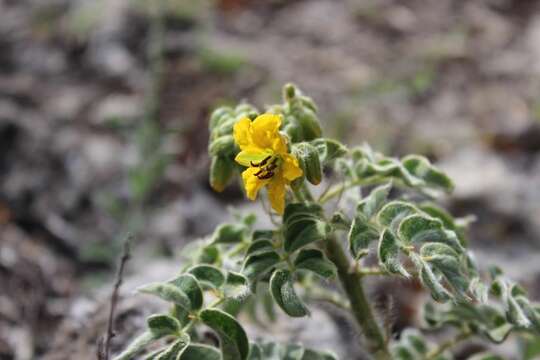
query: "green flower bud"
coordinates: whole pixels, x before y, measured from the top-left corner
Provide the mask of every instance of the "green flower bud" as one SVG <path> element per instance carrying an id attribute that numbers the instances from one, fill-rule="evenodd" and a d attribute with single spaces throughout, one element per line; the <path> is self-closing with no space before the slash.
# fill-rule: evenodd
<path id="1" fill-rule="evenodd" d="M 291 142 L 292 143 L 296 143 L 300 141 L 302 141 L 302 130 L 299 125 L 297 125 L 295 121 L 290 121 L 284 126 L 283 131 L 289 138 Z"/>
<path id="2" fill-rule="evenodd" d="M 235 109 L 235 116 L 236 120 L 240 120 L 242 118 L 247 117 L 253 120 L 259 115 L 259 113 L 255 107 L 250 104 L 244 103 L 238 105 Z"/>
<path id="3" fill-rule="evenodd" d="M 318 153 L 316 148 L 312 145 L 308 143 L 303 142 L 295 145 L 293 151 L 299 161 L 300 167 L 303 169 L 305 177 L 311 184 L 317 185 L 321 182 L 322 178 L 322 170 L 320 161 Z"/>
<path id="4" fill-rule="evenodd" d="M 315 113 L 311 109 L 304 107 L 298 106 L 294 106 L 292 110 L 292 114 L 297 120 L 302 130 L 304 140 L 312 140 L 318 138 L 322 135 L 322 130 L 318 119 Z"/>
<path id="5" fill-rule="evenodd" d="M 294 84 L 288 83 L 283 88 L 283 95 L 284 101 L 289 101 L 295 98 L 297 90 Z"/>
<path id="6" fill-rule="evenodd" d="M 319 112 L 318 111 L 317 107 L 313 100 L 309 97 L 305 96 L 300 96 L 299 98 L 303 106 L 311 110 L 315 113 Z"/>
<path id="7" fill-rule="evenodd" d="M 210 173 L 210 184 L 213 189 L 218 192 L 223 191 L 233 177 L 234 173 L 235 166 L 233 162 L 229 159 L 225 157 L 216 156 L 212 158 Z"/>
<path id="8" fill-rule="evenodd" d="M 208 150 L 211 156 L 223 156 L 233 154 L 235 150 L 235 144 L 234 140 L 233 135 L 224 135 L 217 138 L 210 142 Z"/>
<path id="9" fill-rule="evenodd" d="M 234 118 L 228 118 L 221 122 L 214 130 L 214 138 L 217 138 L 221 136 L 227 135 L 231 135 L 233 132 L 234 125 L 237 121 L 237 119 L 233 117 Z"/>
<path id="10" fill-rule="evenodd" d="M 223 106 L 214 110 L 211 115 L 209 123 L 209 127 L 210 131 L 212 131 L 225 120 L 228 118 L 232 118 L 234 115 L 233 109 L 231 107 Z"/>

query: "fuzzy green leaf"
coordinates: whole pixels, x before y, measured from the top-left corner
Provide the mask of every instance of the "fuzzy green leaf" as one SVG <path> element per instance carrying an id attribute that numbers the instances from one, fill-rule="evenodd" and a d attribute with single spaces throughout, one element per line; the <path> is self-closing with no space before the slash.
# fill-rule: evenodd
<path id="1" fill-rule="evenodd" d="M 172 284 L 168 283 L 152 283 L 138 288 L 138 292 L 150 294 L 157 296 L 165 301 L 172 302 L 181 307 L 189 311 L 191 308 L 191 302 L 189 297 L 180 289 L 176 286 Z"/>
<path id="2" fill-rule="evenodd" d="M 186 294 L 190 301 L 190 310 L 197 310 L 201 308 L 203 304 L 203 293 L 200 285 L 196 278 L 191 274 L 183 274 L 167 282 L 175 286 L 185 294 Z"/>
<path id="3" fill-rule="evenodd" d="M 206 309 L 200 312 L 200 318 L 204 324 L 208 326 L 216 332 L 220 339 L 220 344 L 223 360 L 243 360 L 247 359 L 249 352 L 249 342 L 245 331 L 235 318 L 220 310 L 216 309 Z"/>
<path id="4" fill-rule="evenodd" d="M 466 293 L 469 287 L 469 281 L 462 272 L 461 267 L 457 253 L 447 245 L 442 243 L 428 243 L 423 245 L 420 251 L 421 256 L 429 263 L 440 271 L 444 276 L 452 287 L 461 295 L 466 297 L 465 293 Z"/>
<path id="5" fill-rule="evenodd" d="M 254 281 L 261 276 L 265 274 L 281 261 L 280 257 L 277 252 L 271 250 L 266 251 L 254 254 L 247 257 L 244 263 L 242 272 L 250 281 Z"/>
<path id="6" fill-rule="evenodd" d="M 243 275 L 235 272 L 229 271 L 226 280 L 225 284 L 223 288 L 224 296 L 229 299 L 240 301 L 244 300 L 249 294 L 249 283 L 247 278 Z"/>
<path id="7" fill-rule="evenodd" d="M 270 291 L 275 301 L 282 309 L 287 314 L 292 317 L 302 317 L 309 314 L 308 310 L 299 298 L 296 293 L 293 286 L 291 273 L 288 270 L 282 269 L 274 272 L 270 280 Z"/>
<path id="8" fill-rule="evenodd" d="M 303 354 L 302 360 L 337 360 L 337 358 L 334 354 L 324 351 L 318 351 L 310 349 L 305 349 L 304 356 Z"/>
<path id="9" fill-rule="evenodd" d="M 349 248 L 354 258 L 358 259 L 368 254 L 370 244 L 375 241 L 379 238 L 379 233 L 371 226 L 363 215 L 359 214 L 354 219 L 349 231 L 348 236 L 348 240 Z"/>
<path id="10" fill-rule="evenodd" d="M 498 327 L 492 329 L 486 332 L 485 335 L 493 342 L 499 344 L 505 341 L 506 339 L 510 334 L 514 327 L 512 324 L 506 323 Z"/>
<path id="11" fill-rule="evenodd" d="M 144 349 L 150 343 L 155 340 L 154 336 L 150 331 L 146 331 L 135 338 L 126 348 L 123 352 L 113 358 L 113 360 L 128 360 L 133 358 L 136 354 Z"/>
<path id="12" fill-rule="evenodd" d="M 406 270 L 402 267 L 399 257 L 399 246 L 398 241 L 394 235 L 389 229 L 385 229 L 381 235 L 379 243 L 378 253 L 379 257 L 380 265 L 388 271 L 395 274 L 399 274 L 405 277 L 409 277 L 410 276 Z"/>
<path id="13" fill-rule="evenodd" d="M 195 276 L 195 277 L 201 284 L 207 288 L 219 288 L 223 285 L 225 281 L 225 277 L 221 270 L 215 266 L 207 265 L 198 265 L 191 268 L 188 272 Z"/>
<path id="14" fill-rule="evenodd" d="M 452 180 L 443 172 L 432 165 L 427 158 L 417 155 L 410 155 L 403 158 L 402 161 L 403 166 L 414 176 L 421 179 L 429 186 L 441 189 L 448 192 L 452 191 L 454 187 Z"/>
<path id="15" fill-rule="evenodd" d="M 180 357 L 183 350 L 189 345 L 190 341 L 190 337 L 186 334 L 182 334 L 170 345 L 169 345 L 167 349 L 160 353 L 155 359 L 158 360 L 175 360 Z"/>
<path id="16" fill-rule="evenodd" d="M 444 287 L 441 283 L 439 278 L 433 271 L 428 263 L 423 260 L 420 256 L 412 252 L 410 255 L 418 270 L 420 274 L 420 279 L 424 286 L 425 286 L 429 289 L 434 300 L 440 302 L 444 302 L 452 298 L 452 296 Z"/>
<path id="17" fill-rule="evenodd" d="M 401 342 L 407 344 L 410 348 L 414 349 L 415 353 L 423 355 L 427 354 L 428 350 L 428 345 L 426 341 L 422 335 L 418 330 L 410 328 L 406 328 L 401 334 L 400 338 Z"/>
<path id="18" fill-rule="evenodd" d="M 197 261 L 200 263 L 207 264 L 213 264 L 217 262 L 219 258 L 219 251 L 215 245 L 208 245 L 199 250 L 201 251 L 200 252 L 197 257 Z"/>
<path id="19" fill-rule="evenodd" d="M 272 230 L 255 230 L 253 233 L 252 237 L 252 241 L 265 240 L 272 242 L 274 235 L 274 231 Z"/>
<path id="20" fill-rule="evenodd" d="M 337 271 L 335 265 L 325 257 L 322 251 L 314 249 L 302 249 L 299 253 L 294 262 L 296 269 L 301 270 L 308 270 L 324 278 L 330 278 L 336 275 Z"/>
<path id="21" fill-rule="evenodd" d="M 357 212 L 361 213 L 368 219 L 372 218 L 375 214 L 379 211 L 386 201 L 390 192 L 392 186 L 391 182 L 380 186 L 372 190 L 371 193 L 360 202 L 357 207 Z"/>
<path id="22" fill-rule="evenodd" d="M 445 230 L 444 229 L 440 220 L 419 214 L 414 214 L 406 217 L 400 223 L 398 230 L 398 235 L 405 243 L 410 244 L 430 242 L 438 242 L 447 244 L 459 253 L 463 253 L 464 249 L 459 242 L 456 235 L 453 231 Z"/>
<path id="23" fill-rule="evenodd" d="M 201 344 L 190 344 L 181 354 L 178 360 L 222 360 L 221 353 L 215 348 L 207 345 Z"/>
<path id="24" fill-rule="evenodd" d="M 246 256 L 257 254 L 268 251 L 274 249 L 274 246 L 272 242 L 268 240 L 257 240 L 250 244 L 250 245 L 246 251 Z"/>
<path id="25" fill-rule="evenodd" d="M 377 215 L 377 220 L 382 226 L 389 227 L 396 232 L 400 222 L 407 216 L 415 213 L 418 211 L 416 207 L 408 203 L 401 201 L 392 201 L 383 206 Z"/>
<path id="26" fill-rule="evenodd" d="M 285 228 L 284 233 L 284 249 L 288 252 L 293 252 L 302 247 L 314 242 L 326 239 L 331 229 L 329 225 L 321 219 L 322 208 L 318 205 L 312 204 L 308 205 L 299 203 L 288 204 L 285 210 L 284 217 L 284 224 Z"/>
<path id="27" fill-rule="evenodd" d="M 170 335 L 178 334 L 181 329 L 181 325 L 179 321 L 175 318 L 171 316 L 163 314 L 155 314 L 147 317 L 147 325 L 150 331 L 155 338 L 159 338 L 163 336 Z"/>
<path id="28" fill-rule="evenodd" d="M 346 146 L 342 144 L 335 140 L 324 138 L 320 138 L 312 141 L 311 143 L 317 150 L 319 154 L 319 158 L 324 165 L 330 164 L 334 160 L 346 154 L 347 150 Z"/>
<path id="29" fill-rule="evenodd" d="M 216 229 L 212 237 L 212 243 L 225 243 L 229 244 L 234 243 L 241 242 L 243 239 L 247 230 L 245 224 L 220 224 Z"/>

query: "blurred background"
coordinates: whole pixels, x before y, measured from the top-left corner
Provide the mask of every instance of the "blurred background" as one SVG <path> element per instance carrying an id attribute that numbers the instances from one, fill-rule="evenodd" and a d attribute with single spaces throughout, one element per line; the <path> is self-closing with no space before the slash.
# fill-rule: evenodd
<path id="1" fill-rule="evenodd" d="M 209 234 L 217 223 L 231 217 L 229 207 L 260 209 L 260 204 L 246 204 L 237 185 L 218 195 L 208 186 L 207 125 L 208 115 L 216 106 L 246 100 L 260 107 L 279 102 L 282 84 L 292 81 L 317 102 L 326 134 L 353 146 L 368 141 L 376 150 L 399 156 L 412 152 L 424 154 L 448 171 L 457 184 L 454 196 L 444 202 L 456 215 L 476 214 L 477 220 L 469 234 L 481 266 L 498 263 L 531 291 L 531 298 L 540 301 L 540 2 L 529 0 L 213 0 L 0 0 L 0 359 L 95 359 L 95 341 L 104 332 L 114 271 L 126 233 L 135 233 L 135 243 L 123 290 L 129 296 L 135 287 L 151 279 L 166 279 L 179 268 L 180 249 L 188 242 Z M 329 311 L 316 311 L 311 319 L 280 322 L 279 317 L 269 331 L 277 338 L 347 351 L 355 338 L 340 316 Z M 126 297 L 119 309 L 119 326 L 113 349 L 119 349 L 144 323 L 144 316 L 161 306 L 136 297 Z M 371 287 L 374 299 L 394 291 L 396 330 L 415 323 L 417 286 L 385 283 Z M 511 360 L 517 352 L 511 347 L 499 349 Z"/>

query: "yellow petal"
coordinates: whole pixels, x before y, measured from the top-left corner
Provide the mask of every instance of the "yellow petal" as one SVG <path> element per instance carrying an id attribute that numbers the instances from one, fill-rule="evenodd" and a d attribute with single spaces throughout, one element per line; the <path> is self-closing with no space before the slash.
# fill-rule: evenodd
<path id="1" fill-rule="evenodd" d="M 283 164 L 282 165 L 282 176 L 289 181 L 292 181 L 301 176 L 302 176 L 303 172 L 299 165 L 298 159 L 294 156 L 290 154 L 282 155 Z"/>
<path id="2" fill-rule="evenodd" d="M 281 127 L 281 118 L 279 115 L 271 114 L 262 114 L 257 117 L 251 124 L 251 132 L 253 143 L 257 146 L 263 148 L 273 148 L 274 143 L 276 139 L 280 137 L 279 130 L 280 125 Z"/>
<path id="3" fill-rule="evenodd" d="M 251 145 L 252 145 L 252 138 L 251 133 L 252 123 L 250 119 L 246 118 L 242 118 L 241 120 L 237 122 L 234 126 L 233 133 L 236 144 L 243 150 Z"/>
<path id="4" fill-rule="evenodd" d="M 276 138 L 273 141 L 271 146 L 273 151 L 277 154 L 287 154 L 288 152 L 287 144 L 286 140 L 284 136 L 278 133 Z"/>
<path id="5" fill-rule="evenodd" d="M 246 170 L 242 172 L 242 176 L 247 197 L 251 200 L 255 200 L 257 196 L 258 192 L 263 186 L 267 184 L 269 180 L 262 180 L 253 175 L 261 169 L 251 167 L 246 169 Z"/>
<path id="6" fill-rule="evenodd" d="M 268 185 L 268 195 L 270 202 L 272 208 L 279 214 L 283 214 L 285 206 L 286 181 L 281 175 L 280 175 L 276 174 L 272 179 Z"/>

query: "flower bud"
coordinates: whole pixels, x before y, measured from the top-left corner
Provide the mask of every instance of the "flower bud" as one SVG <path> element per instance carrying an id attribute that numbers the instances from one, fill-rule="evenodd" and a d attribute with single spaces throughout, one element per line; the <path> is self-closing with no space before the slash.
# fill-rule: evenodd
<path id="1" fill-rule="evenodd" d="M 209 123 L 209 127 L 210 131 L 212 131 L 220 124 L 225 120 L 228 118 L 232 118 L 234 114 L 233 110 L 231 107 L 223 106 L 214 110 L 211 115 Z"/>
<path id="2" fill-rule="evenodd" d="M 215 139 L 210 142 L 208 150 L 211 156 L 224 156 L 229 154 L 233 154 L 235 150 L 235 146 L 234 139 L 232 135 L 224 135 Z"/>
<path id="3" fill-rule="evenodd" d="M 293 99 L 296 95 L 296 92 L 297 90 L 294 84 L 288 83 L 283 88 L 283 97 L 285 101 L 289 101 Z"/>
<path id="4" fill-rule="evenodd" d="M 289 138 L 292 143 L 296 143 L 297 142 L 302 141 L 302 130 L 299 125 L 298 125 L 294 122 L 289 122 L 284 128 L 283 130 L 285 133 Z"/>
<path id="5" fill-rule="evenodd" d="M 322 177 L 322 170 L 320 161 L 318 153 L 316 148 L 312 145 L 308 143 L 303 142 L 295 145 L 293 149 L 294 153 L 298 159 L 300 165 L 303 170 L 306 179 L 311 183 L 315 185 L 320 184 Z"/>
<path id="6" fill-rule="evenodd" d="M 313 100 L 309 97 L 305 96 L 300 96 L 299 98 L 303 106 L 311 110 L 315 113 L 317 113 L 318 110 L 316 105 Z"/>
<path id="7" fill-rule="evenodd" d="M 255 107 L 250 104 L 244 103 L 242 103 L 237 106 L 234 111 L 236 120 L 240 120 L 242 118 L 247 117 L 253 120 L 259 115 L 259 113 Z"/>
<path id="8" fill-rule="evenodd" d="M 224 189 L 230 181 L 234 173 L 235 165 L 228 158 L 219 156 L 213 156 L 212 159 L 210 171 L 210 185 L 215 191 L 220 192 L 224 190 Z"/>
<path id="9" fill-rule="evenodd" d="M 233 132 L 234 125 L 237 121 L 238 120 L 233 117 L 229 118 L 227 118 L 219 124 L 218 125 L 214 130 L 213 136 L 214 135 L 216 139 L 217 138 L 224 135 L 231 135 Z"/>
<path id="10" fill-rule="evenodd" d="M 294 106 L 292 110 L 292 114 L 294 115 L 302 129 L 303 139 L 309 141 L 320 137 L 322 133 L 322 130 L 318 119 L 315 113 L 310 109 L 305 107 L 299 106 Z"/>

